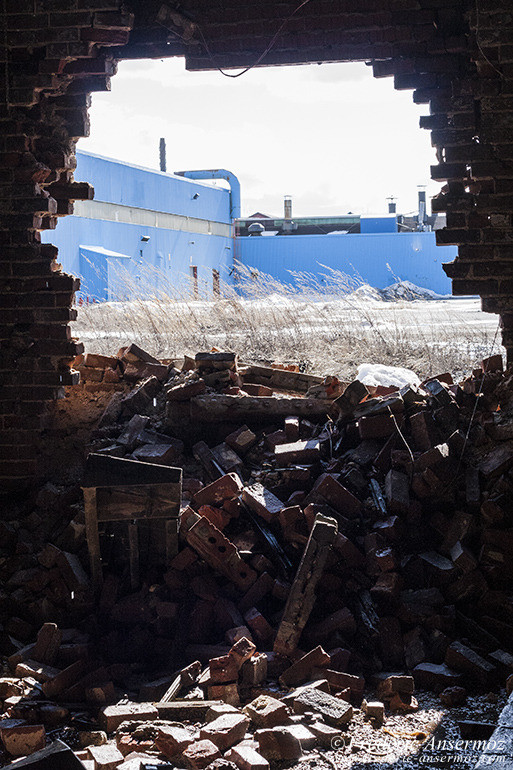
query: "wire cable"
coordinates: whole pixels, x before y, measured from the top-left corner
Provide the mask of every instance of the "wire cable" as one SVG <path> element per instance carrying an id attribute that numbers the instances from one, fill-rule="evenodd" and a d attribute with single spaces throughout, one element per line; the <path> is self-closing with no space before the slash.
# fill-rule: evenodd
<path id="1" fill-rule="evenodd" d="M 285 18 L 274 35 L 266 48 L 255 62 L 236 74 L 229 73 L 222 69 L 216 62 L 200 25 L 197 25 L 204 47 L 210 59 L 217 70 L 226 77 L 233 78 L 237 78 L 245 74 L 257 66 L 265 58 L 275 45 L 277 39 L 286 25 L 302 8 L 308 4 L 312 0 L 303 0 L 294 10 L 289 16 Z"/>

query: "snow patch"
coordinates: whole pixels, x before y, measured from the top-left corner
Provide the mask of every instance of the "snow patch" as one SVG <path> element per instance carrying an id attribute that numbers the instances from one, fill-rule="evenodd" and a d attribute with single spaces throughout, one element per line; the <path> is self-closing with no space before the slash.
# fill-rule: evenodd
<path id="1" fill-rule="evenodd" d="M 381 291 L 381 296 L 387 301 L 393 301 L 398 299 L 411 301 L 421 299 L 440 299 L 445 295 L 440 295 L 429 289 L 418 286 L 409 281 L 403 280 L 392 284 Z"/>
<path id="2" fill-rule="evenodd" d="M 416 373 L 411 370 L 402 367 L 388 366 L 376 364 L 360 364 L 356 378 L 365 385 L 372 386 L 398 387 L 399 388 L 409 385 L 420 386 L 420 380 Z"/>
<path id="3" fill-rule="evenodd" d="M 350 293 L 351 297 L 367 300 L 371 300 L 383 302 L 409 301 L 446 299 L 449 295 L 441 295 L 429 289 L 418 286 L 409 281 L 405 280 L 394 283 L 383 289 L 377 289 L 365 283 Z"/>
<path id="4" fill-rule="evenodd" d="M 368 300 L 381 301 L 383 300 L 382 291 L 373 287 L 368 284 L 362 284 L 359 288 L 352 292 L 350 296 Z"/>

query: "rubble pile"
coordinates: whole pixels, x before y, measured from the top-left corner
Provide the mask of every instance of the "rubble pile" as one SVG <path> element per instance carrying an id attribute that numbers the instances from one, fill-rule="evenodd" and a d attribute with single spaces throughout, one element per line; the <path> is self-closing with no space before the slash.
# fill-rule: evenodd
<path id="1" fill-rule="evenodd" d="M 89 581 L 83 512 L 73 493 L 46 485 L 31 511 L 2 522 L 0 614 L 3 620 L 0 647 L 9 667 L 0 681 L 0 739 L 7 759 L 44 750 L 48 737 L 72 728 L 76 749 L 91 768 L 139 768 L 141 757 L 193 768 L 266 768 L 276 760 L 297 760 L 304 752 L 339 740 L 358 707 L 379 726 L 389 711 L 407 713 L 416 709 L 415 687 L 441 693 L 443 703 L 462 702 L 468 689 L 486 691 L 502 684 L 513 672 L 513 608 L 511 551 L 513 546 L 513 371 L 503 372 L 500 355 L 483 361 L 481 369 L 457 385 L 447 373 L 399 390 L 315 377 L 292 367 L 241 365 L 236 354 L 216 351 L 185 357 L 179 366 L 163 364 L 132 344 L 111 358 L 88 354 L 76 362 L 89 391 L 111 387 L 114 391 L 89 448 L 95 454 L 183 468 L 182 502 L 175 553 L 164 565 L 155 558 L 163 523 L 152 521 L 141 527 L 141 582 L 135 591 L 130 585 L 125 522 L 105 524 L 102 531 L 103 589 L 95 598 Z"/>

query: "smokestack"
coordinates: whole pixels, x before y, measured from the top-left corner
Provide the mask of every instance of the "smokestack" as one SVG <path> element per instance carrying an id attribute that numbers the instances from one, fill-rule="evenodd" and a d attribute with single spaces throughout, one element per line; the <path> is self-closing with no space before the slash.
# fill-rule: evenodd
<path id="1" fill-rule="evenodd" d="M 418 217 L 418 221 L 419 229 L 424 229 L 427 219 L 426 202 L 426 191 L 419 189 L 418 194 L 418 206 L 419 210 Z"/>
<path id="2" fill-rule="evenodd" d="M 166 155 L 166 143 L 165 138 L 160 138 L 159 150 L 160 160 L 160 172 L 167 172 Z"/>
<path id="3" fill-rule="evenodd" d="M 284 198 L 284 220 L 288 220 L 292 219 L 292 200 L 291 196 L 286 195 Z"/>
<path id="4" fill-rule="evenodd" d="M 391 214 L 396 214 L 396 205 L 395 200 L 397 199 L 393 196 L 389 196 L 386 200 L 388 201 L 388 213 Z"/>

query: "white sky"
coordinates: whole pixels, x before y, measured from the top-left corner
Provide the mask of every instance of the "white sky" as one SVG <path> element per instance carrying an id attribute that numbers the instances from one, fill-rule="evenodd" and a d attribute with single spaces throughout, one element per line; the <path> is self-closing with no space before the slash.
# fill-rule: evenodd
<path id="1" fill-rule="evenodd" d="M 253 69 L 238 79 L 228 79 L 218 72 L 187 72 L 182 58 L 160 61 L 128 61 L 120 63 L 118 73 L 112 80 L 112 92 L 94 94 L 91 112 L 91 137 L 79 141 L 78 148 L 157 169 L 159 137 L 166 137 L 168 171 L 225 167 L 237 175 L 242 186 L 242 212 L 245 217 L 258 210 L 271 215 L 282 216 L 284 194 L 293 196 L 293 216 L 356 213 L 384 213 L 387 209 L 386 196 L 395 195 L 399 214 L 417 211 L 417 185 L 427 185 L 428 197 L 437 193 L 441 186 L 429 180 L 429 166 L 436 162 L 428 131 L 419 129 L 419 116 L 427 113 L 427 105 L 414 106 L 411 91 L 394 91 L 392 78 L 374 79 L 371 68 L 362 63 L 327 64 Z"/>

